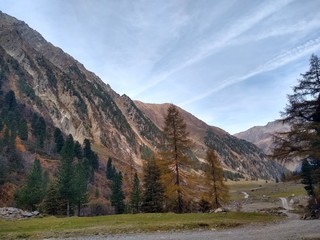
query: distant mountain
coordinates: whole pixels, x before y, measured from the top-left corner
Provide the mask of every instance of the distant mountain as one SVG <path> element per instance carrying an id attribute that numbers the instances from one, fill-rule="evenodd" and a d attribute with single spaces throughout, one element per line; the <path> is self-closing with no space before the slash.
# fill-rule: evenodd
<path id="1" fill-rule="evenodd" d="M 280 121 L 273 121 L 264 126 L 255 126 L 245 131 L 235 134 L 233 135 L 235 136 L 250 142 L 254 144 L 264 151 L 267 154 L 271 154 L 273 149 L 273 135 L 277 132 L 284 132 L 289 130 L 290 126 L 286 124 L 284 124 Z"/>
<path id="2" fill-rule="evenodd" d="M 169 104 L 155 105 L 135 102 L 125 95 L 120 96 L 93 73 L 87 70 L 83 65 L 61 50 L 45 40 L 40 34 L 32 29 L 25 23 L 0 12 L 0 89 L 4 94 L 12 90 L 15 94 L 18 102 L 44 118 L 48 125 L 60 128 L 65 135 L 72 134 L 75 139 L 82 143 L 85 138 L 90 139 L 100 157 L 101 163 L 100 173 L 103 174 L 105 162 L 108 157 L 113 157 L 115 165 L 124 169 L 133 162 L 135 168 L 140 169 L 143 163 L 143 150 L 145 146 L 156 152 L 164 139 L 162 129 L 163 118 Z M 253 177 L 268 178 L 274 178 L 280 175 L 283 169 L 273 161 L 267 159 L 263 152 L 254 145 L 246 141 L 239 139 L 216 127 L 209 126 L 186 111 L 180 109 L 187 123 L 188 130 L 195 145 L 190 155 L 194 160 L 194 168 L 196 168 L 205 156 L 207 147 L 215 149 L 219 154 L 226 168 L 232 171 L 239 172 Z"/>
<path id="3" fill-rule="evenodd" d="M 278 121 L 269 122 L 267 125 L 263 126 L 256 126 L 244 131 L 233 135 L 239 138 L 243 139 L 254 144 L 264 151 L 264 153 L 268 155 L 271 154 L 274 148 L 273 137 L 274 134 L 280 132 L 285 132 L 289 130 L 290 130 L 290 126 L 287 124 L 283 124 L 281 121 L 277 120 Z M 299 161 L 298 159 L 294 159 L 290 162 L 283 163 L 280 161 L 281 165 L 282 164 L 287 168 L 291 170 L 295 170 L 300 167 L 299 166 Z"/>

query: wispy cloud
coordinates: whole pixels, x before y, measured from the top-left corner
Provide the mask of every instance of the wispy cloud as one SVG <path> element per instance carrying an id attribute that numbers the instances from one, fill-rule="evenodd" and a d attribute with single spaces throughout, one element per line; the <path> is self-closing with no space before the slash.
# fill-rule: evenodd
<path id="1" fill-rule="evenodd" d="M 170 76 L 180 71 L 185 68 L 197 63 L 219 51 L 231 44 L 233 40 L 253 27 L 263 20 L 281 9 L 286 6 L 294 0 L 284 0 L 282 1 L 278 1 L 271 4 L 269 3 L 265 5 L 260 5 L 259 8 L 250 14 L 243 17 L 232 24 L 228 29 L 224 29 L 220 31 L 217 36 L 215 35 L 207 38 L 197 43 L 196 46 L 200 46 L 186 59 L 179 64 L 168 69 L 154 77 L 145 85 L 136 91 L 133 97 L 136 97 L 151 88 L 166 80 Z"/>
<path id="2" fill-rule="evenodd" d="M 181 106 L 185 106 L 203 99 L 206 98 L 212 94 L 226 88 L 230 86 L 246 80 L 256 75 L 266 72 L 274 70 L 287 64 L 300 58 L 310 54 L 320 49 L 320 37 L 308 41 L 303 44 L 289 50 L 273 58 L 269 61 L 259 66 L 254 70 L 242 76 L 227 79 L 217 87 L 212 89 L 189 100 L 179 104 Z"/>

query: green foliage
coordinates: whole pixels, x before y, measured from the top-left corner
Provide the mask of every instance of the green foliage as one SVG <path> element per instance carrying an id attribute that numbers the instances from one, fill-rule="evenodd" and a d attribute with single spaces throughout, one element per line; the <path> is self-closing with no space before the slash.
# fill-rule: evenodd
<path id="1" fill-rule="evenodd" d="M 22 189 L 17 192 L 16 197 L 16 202 L 19 207 L 21 207 L 29 209 L 33 211 L 36 210 L 43 199 L 46 191 L 45 186 L 46 188 L 46 184 L 44 184 L 43 172 L 42 167 L 39 160 L 37 159 L 36 159 L 33 164 L 32 169 L 27 178 L 27 180 L 26 184 Z"/>
<path id="2" fill-rule="evenodd" d="M 57 184 L 59 194 L 63 200 L 64 199 L 67 203 L 67 215 L 69 216 L 70 205 L 73 201 L 75 196 L 75 190 L 73 178 L 74 170 L 73 162 L 74 152 L 74 143 L 72 135 L 70 134 L 67 139 L 64 146 L 61 151 L 62 158 L 60 164 L 58 171 L 58 175 Z"/>
<path id="3" fill-rule="evenodd" d="M 28 130 L 27 121 L 23 118 L 22 117 L 18 123 L 18 134 L 21 140 L 26 140 L 24 141 L 28 140 Z"/>
<path id="4" fill-rule="evenodd" d="M 137 173 L 135 173 L 134 178 L 133 187 L 130 198 L 130 206 L 133 213 L 139 213 L 141 209 L 142 201 L 141 190 L 140 185 L 140 181 L 138 177 Z"/>
<path id="5" fill-rule="evenodd" d="M 77 141 L 76 140 L 74 147 L 74 154 L 77 159 L 82 159 L 83 157 L 82 147 L 81 146 L 79 142 Z"/>
<path id="6" fill-rule="evenodd" d="M 0 185 L 4 184 L 6 181 L 7 180 L 8 168 L 6 159 L 0 154 Z"/>
<path id="7" fill-rule="evenodd" d="M 141 158 L 145 160 L 149 160 L 153 158 L 154 157 L 154 153 L 153 152 L 147 145 L 143 144 L 139 146 L 141 147 L 140 148 Z"/>
<path id="8" fill-rule="evenodd" d="M 99 160 L 97 154 L 92 151 L 91 148 L 91 144 L 89 140 L 87 139 L 85 139 L 83 145 L 83 155 L 85 159 L 86 157 L 89 161 L 90 166 L 95 170 L 98 170 L 99 166 Z"/>
<path id="9" fill-rule="evenodd" d="M 111 188 L 112 193 L 111 196 L 111 205 L 114 207 L 116 215 L 117 214 L 123 214 L 125 211 L 125 205 L 124 201 L 125 197 L 122 187 L 123 181 L 122 183 L 123 177 L 121 172 L 117 172 L 114 177 Z"/>
<path id="10" fill-rule="evenodd" d="M 15 94 L 11 89 L 10 91 L 6 93 L 5 98 L 5 103 L 7 107 L 8 111 L 14 111 L 16 109 L 17 105 L 16 98 L 15 99 Z"/>
<path id="11" fill-rule="evenodd" d="M 46 125 L 45 121 L 43 117 L 39 116 L 35 113 L 34 113 L 32 117 L 32 124 L 31 124 L 33 136 L 37 139 L 36 140 L 37 147 L 43 148 L 44 147 L 44 143 L 46 136 L 47 132 L 46 131 Z"/>
<path id="12" fill-rule="evenodd" d="M 143 194 L 143 203 L 142 208 L 144 212 L 150 213 L 161 212 L 163 211 L 164 195 L 164 188 L 161 181 L 160 169 L 156 164 L 155 160 L 153 159 L 152 159 L 147 161 L 146 165 L 144 167 L 144 172 L 143 185 L 144 189 Z"/>
<path id="13" fill-rule="evenodd" d="M 46 192 L 45 197 L 42 204 L 42 208 L 44 212 L 50 215 L 61 215 L 65 214 L 66 205 L 66 201 L 60 197 L 56 182 L 51 182 L 53 183 L 50 183 Z"/>
<path id="14" fill-rule="evenodd" d="M 74 196 L 74 201 L 75 203 L 78 207 L 78 216 L 82 215 L 81 214 L 81 204 L 86 203 L 87 201 L 87 194 L 89 178 L 87 171 L 87 170 L 89 166 L 87 159 L 83 159 L 77 163 L 75 167 L 74 176 L 73 178 L 74 182 L 74 191 L 75 189 Z"/>
<path id="15" fill-rule="evenodd" d="M 106 178 L 109 180 L 113 180 L 116 174 L 116 170 L 112 163 L 112 158 L 109 157 L 108 162 L 107 160 L 106 173 Z"/>
<path id="16" fill-rule="evenodd" d="M 307 192 L 308 195 L 314 197 L 315 193 L 314 192 L 314 185 L 312 177 L 312 167 L 309 162 L 308 159 L 304 159 L 302 162 L 302 166 L 301 171 L 302 179 L 301 183 L 305 185 L 305 187 L 304 187 Z"/>
<path id="17" fill-rule="evenodd" d="M 63 135 L 60 129 L 59 128 L 55 128 L 54 135 L 54 141 L 56 145 L 56 149 L 57 153 L 60 153 L 63 147 L 65 142 L 64 139 Z"/>

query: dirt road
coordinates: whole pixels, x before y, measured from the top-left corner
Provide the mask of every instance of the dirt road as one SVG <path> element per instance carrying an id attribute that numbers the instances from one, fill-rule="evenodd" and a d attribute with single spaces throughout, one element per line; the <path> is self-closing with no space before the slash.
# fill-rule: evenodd
<path id="1" fill-rule="evenodd" d="M 75 239 L 108 240 L 196 240 L 257 240 L 255 239 L 264 240 L 313 240 L 320 239 L 320 220 L 305 220 L 289 219 L 280 223 L 267 225 L 253 225 L 225 230 L 195 231 L 171 232 L 152 233 L 140 234 L 129 234 L 123 235 L 103 236 L 81 237 Z M 68 240 L 74 239 L 76 238 L 68 238 Z"/>

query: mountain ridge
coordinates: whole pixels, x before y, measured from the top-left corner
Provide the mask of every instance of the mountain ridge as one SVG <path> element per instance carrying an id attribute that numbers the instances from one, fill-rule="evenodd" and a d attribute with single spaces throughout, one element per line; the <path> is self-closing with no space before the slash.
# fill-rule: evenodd
<path id="1" fill-rule="evenodd" d="M 144 145 L 149 146 L 152 151 L 157 151 L 158 147 L 162 143 L 164 138 L 162 130 L 163 115 L 166 111 L 168 104 L 161 105 L 157 110 L 151 109 L 149 105 L 134 101 L 125 95 L 120 95 L 93 73 L 87 70 L 84 66 L 62 50 L 47 42 L 39 33 L 32 29 L 25 23 L 0 12 L 0 68 L 2 77 L 0 82 L 4 91 L 13 90 L 16 94 L 17 100 L 26 105 L 52 123 L 56 127 L 60 128 L 65 135 L 72 134 L 77 141 L 82 142 L 86 138 L 90 139 L 94 144 L 105 149 L 101 152 L 107 152 L 109 156 L 103 156 L 104 161 L 110 156 L 128 164 L 132 159 L 135 163 L 137 168 L 143 164 L 140 147 Z M 192 150 L 198 161 L 204 158 L 207 147 L 216 148 L 225 166 L 232 171 L 239 171 L 250 176 L 265 178 L 274 178 L 280 175 L 283 170 L 275 167 L 274 162 L 267 160 L 260 150 L 249 143 L 234 137 L 221 129 L 208 125 L 183 109 L 179 108 L 186 121 L 192 139 L 196 143 Z"/>

